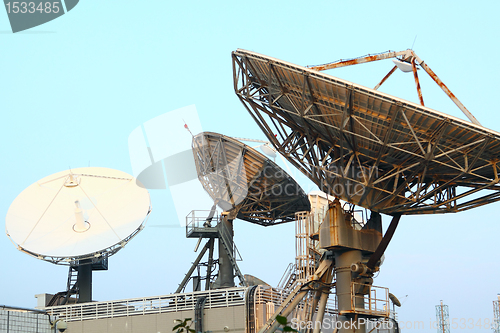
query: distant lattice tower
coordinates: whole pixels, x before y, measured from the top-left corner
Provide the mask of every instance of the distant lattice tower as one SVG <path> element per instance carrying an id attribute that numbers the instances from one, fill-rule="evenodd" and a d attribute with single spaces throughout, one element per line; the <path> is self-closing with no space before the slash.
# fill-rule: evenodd
<path id="1" fill-rule="evenodd" d="M 497 297 L 498 298 L 497 301 L 493 301 L 494 319 L 492 328 L 495 333 L 500 333 L 500 294 L 498 294 Z"/>
<path id="2" fill-rule="evenodd" d="M 438 329 L 438 333 L 450 333 L 450 329 L 449 314 L 448 305 L 444 305 L 442 300 L 441 299 L 440 304 L 441 305 L 436 305 L 436 316 L 438 324 L 437 331 Z"/>

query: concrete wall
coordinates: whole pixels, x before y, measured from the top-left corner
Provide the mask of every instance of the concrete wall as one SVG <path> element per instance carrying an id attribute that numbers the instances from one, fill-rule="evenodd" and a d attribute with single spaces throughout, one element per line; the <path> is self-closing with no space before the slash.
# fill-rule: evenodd
<path id="1" fill-rule="evenodd" d="M 194 310 L 189 311 L 173 312 L 167 313 L 139 315 L 124 317 L 111 318 L 68 322 L 68 328 L 66 333 L 172 333 L 172 329 L 175 325 L 174 320 L 178 319 L 183 320 L 188 317 L 194 319 Z M 235 306 L 227 308 L 204 309 L 204 326 L 203 330 L 213 333 L 222 333 L 226 332 L 223 328 L 227 326 L 227 332 L 234 333 L 245 333 L 245 319 L 244 306 Z M 195 329 L 194 322 L 190 328 Z"/>

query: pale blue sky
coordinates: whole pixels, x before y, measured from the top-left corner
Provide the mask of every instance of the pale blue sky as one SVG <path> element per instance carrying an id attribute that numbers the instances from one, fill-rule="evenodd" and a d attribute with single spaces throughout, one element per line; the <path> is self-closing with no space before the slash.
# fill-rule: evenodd
<path id="1" fill-rule="evenodd" d="M 416 35 L 414 50 L 441 78 L 483 125 L 500 132 L 500 119 L 496 101 L 499 69 L 495 62 L 498 54 L 499 4 L 495 1 L 422 1 L 412 2 L 390 1 L 264 1 L 242 2 L 216 1 L 106 1 L 82 0 L 72 11 L 53 21 L 22 33 L 11 34 L 6 12 L 0 9 L 0 104 L 2 117 L 0 183 L 0 216 L 5 216 L 10 204 L 23 189 L 43 177 L 70 167 L 97 166 L 113 168 L 132 173 L 127 144 L 129 134 L 141 124 L 168 111 L 195 104 L 204 129 L 239 137 L 264 138 L 234 93 L 232 81 L 231 50 L 243 48 L 301 65 L 312 65 L 389 50 L 401 50 L 411 47 Z M 386 253 L 386 260 L 374 284 L 388 287 L 398 297 L 408 296 L 398 314 L 402 321 L 422 320 L 425 324 L 424 332 L 432 332 L 428 322 L 435 319 L 435 306 L 442 299 L 450 308 L 450 318 L 471 318 L 476 322 L 493 316 L 492 303 L 499 291 L 498 238 L 500 231 L 497 204 L 454 215 L 403 217 L 393 240 Z M 108 300 L 173 293 L 196 255 L 193 251 L 195 241 L 184 237 L 184 230 L 178 226 L 169 191 L 151 191 L 153 212 L 146 228 L 121 251 L 110 259 L 109 272 L 94 272 L 94 299 Z M 4 235 L 0 240 L 0 304 L 28 307 L 35 306 L 34 294 L 59 292 L 66 287 L 67 268 L 36 260 L 16 250 Z M 294 256 L 294 225 L 265 228 L 235 221 L 235 240 L 244 259 L 240 269 L 275 285 Z M 391 69 L 393 63 L 381 62 L 329 72 L 344 79 L 372 87 Z M 465 119 L 463 115 L 427 77 L 420 74 L 426 106 Z M 417 102 L 412 76 L 396 72 L 380 90 Z"/>

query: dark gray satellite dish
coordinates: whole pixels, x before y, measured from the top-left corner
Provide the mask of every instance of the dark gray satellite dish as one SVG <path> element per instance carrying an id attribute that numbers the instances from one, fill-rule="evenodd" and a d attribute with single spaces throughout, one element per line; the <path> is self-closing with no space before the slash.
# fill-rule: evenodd
<path id="1" fill-rule="evenodd" d="M 199 180 L 205 190 L 215 202 L 207 221 L 211 222 L 217 218 L 213 213 L 216 204 L 224 210 L 216 228 L 205 222 L 197 227 L 190 227 L 194 224 L 187 223 L 187 237 L 204 238 L 210 238 L 179 287 L 176 292 L 183 290 L 195 268 L 200 262 L 205 251 L 213 252 L 213 238 L 219 238 L 219 269 L 217 280 L 212 283 L 212 288 L 225 288 L 234 286 L 234 270 L 243 285 L 247 283 L 236 263 L 236 253 L 233 241 L 233 222 L 235 218 L 263 226 L 267 226 L 294 221 L 296 212 L 303 211 L 310 211 L 310 203 L 308 197 L 295 180 L 265 155 L 233 138 L 212 132 L 203 132 L 193 137 L 192 147 Z M 204 279 L 208 288 L 209 271 Z M 210 253 L 209 255 L 208 271 L 212 266 Z"/>

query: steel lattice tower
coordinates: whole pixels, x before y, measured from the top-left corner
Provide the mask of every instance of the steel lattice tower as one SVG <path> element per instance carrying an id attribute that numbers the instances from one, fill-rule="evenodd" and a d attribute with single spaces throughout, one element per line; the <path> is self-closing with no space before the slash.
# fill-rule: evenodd
<path id="1" fill-rule="evenodd" d="M 438 325 L 437 329 L 438 333 L 450 333 L 450 329 L 449 314 L 448 305 L 444 305 L 442 300 L 441 299 L 440 305 L 436 305 L 436 316 L 438 324 Z"/>
<path id="2" fill-rule="evenodd" d="M 492 328 L 495 333 L 500 333 L 500 294 L 496 296 L 498 297 L 497 301 L 493 301 L 493 304 L 494 316 Z"/>

